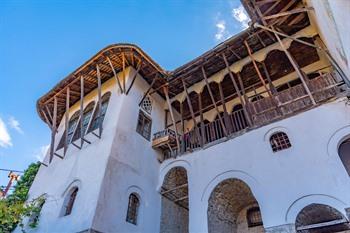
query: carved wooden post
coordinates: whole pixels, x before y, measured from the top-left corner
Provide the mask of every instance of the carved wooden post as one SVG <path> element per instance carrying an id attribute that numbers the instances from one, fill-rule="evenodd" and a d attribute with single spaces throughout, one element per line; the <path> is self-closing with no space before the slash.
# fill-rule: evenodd
<path id="1" fill-rule="evenodd" d="M 212 92 L 208 81 L 207 78 L 205 71 L 203 66 L 201 67 L 203 76 L 210 96 L 213 104 L 217 112 L 221 126 L 222 126 L 225 136 L 228 136 L 228 134 L 227 130 L 219 111 L 218 106 L 217 106 Z"/>
<path id="2" fill-rule="evenodd" d="M 70 88 L 68 85 L 66 92 L 66 105 L 65 122 L 65 133 L 63 137 L 64 137 L 64 155 L 65 155 L 68 148 L 68 138 L 69 122 L 69 115 L 70 99 Z"/>
<path id="3" fill-rule="evenodd" d="M 304 79 L 304 75 L 303 75 L 302 71 L 295 60 L 286 48 L 278 35 L 275 32 L 275 35 L 280 45 L 283 50 L 294 68 L 302 82 L 303 85 L 305 89 L 313 104 L 314 105 L 316 105 L 316 103 L 314 99 L 310 90 L 307 85 L 307 81 Z"/>
<path id="4" fill-rule="evenodd" d="M 178 137 L 178 132 L 176 123 L 173 112 L 168 93 L 168 87 L 166 86 L 164 86 L 163 89 L 165 95 L 171 117 L 175 132 L 176 136 L 176 140 L 178 151 L 180 151 L 180 145 Z"/>
<path id="5" fill-rule="evenodd" d="M 57 121 L 56 123 L 57 115 L 57 98 L 58 97 L 54 96 L 54 103 L 53 114 L 52 127 L 51 138 L 50 155 L 49 164 L 52 161 L 55 149 L 55 138 L 57 126 Z"/>
<path id="6" fill-rule="evenodd" d="M 229 132 L 229 133 L 233 132 L 233 131 L 230 119 L 229 118 L 229 113 L 228 113 L 225 101 L 222 87 L 221 83 L 222 82 L 218 83 L 219 88 L 219 92 L 222 106 L 223 106 L 224 113 L 224 117 L 225 125 L 226 125 Z"/>
<path id="7" fill-rule="evenodd" d="M 115 70 L 111 61 L 109 57 L 106 57 L 109 64 L 112 70 L 114 76 L 117 81 L 117 83 L 120 89 L 121 93 L 123 93 L 123 90 L 119 79 Z"/>
<path id="8" fill-rule="evenodd" d="M 252 123 L 251 118 L 247 110 L 245 101 L 243 99 L 239 89 L 236 81 L 234 78 L 232 71 L 230 70 L 228 62 L 225 55 L 223 54 L 222 53 L 223 60 L 224 58 L 225 65 L 230 77 L 233 84 L 236 92 L 239 98 L 243 108 L 243 111 L 246 117 L 249 126 L 252 126 Z M 244 88 L 243 83 L 240 76 L 238 76 L 239 80 L 241 83 L 241 88 L 244 93 L 246 93 L 245 92 Z"/>
<path id="9" fill-rule="evenodd" d="M 271 90 L 268 89 L 264 79 L 256 63 L 256 61 L 255 61 L 248 43 L 245 39 L 244 43 L 248 52 L 250 58 L 256 71 L 261 82 L 271 98 L 272 98 L 272 95 Z"/>
<path id="10" fill-rule="evenodd" d="M 200 126 L 201 138 L 200 143 L 202 148 L 206 142 L 205 143 L 205 139 L 204 122 L 202 106 L 202 98 L 201 93 L 198 93 L 199 104 L 200 120 Z"/>
<path id="11" fill-rule="evenodd" d="M 96 67 L 97 71 L 98 90 L 98 124 L 99 132 L 98 137 L 101 138 L 103 128 L 102 127 L 102 108 L 101 85 L 101 77 L 100 72 L 98 64 Z"/>

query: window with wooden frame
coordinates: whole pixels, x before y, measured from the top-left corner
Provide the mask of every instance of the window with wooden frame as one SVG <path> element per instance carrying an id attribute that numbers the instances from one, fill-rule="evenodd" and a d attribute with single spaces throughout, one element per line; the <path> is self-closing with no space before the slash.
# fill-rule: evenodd
<path id="1" fill-rule="evenodd" d="M 246 216 L 248 225 L 248 227 L 262 226 L 263 224 L 261 214 L 259 207 L 253 207 L 249 209 L 248 208 Z"/>
<path id="2" fill-rule="evenodd" d="M 283 132 L 275 132 L 270 138 L 270 142 L 273 152 L 276 152 L 287 149 L 291 147 L 291 143 L 287 134 Z"/>
<path id="3" fill-rule="evenodd" d="M 74 134 L 72 141 L 74 141 L 80 138 L 82 132 L 84 136 L 86 134 L 86 130 L 90 122 L 92 114 L 93 114 L 94 106 L 95 106 L 95 102 L 90 102 L 85 108 L 83 112 L 82 121 L 82 130 L 81 132 L 81 128 L 80 121 Z"/>
<path id="4" fill-rule="evenodd" d="M 64 147 L 65 139 L 67 143 L 67 145 L 71 143 L 73 136 L 74 133 L 78 124 L 79 120 L 79 111 L 76 111 L 72 116 L 69 121 L 68 126 L 68 134 L 67 141 L 65 137 L 65 132 L 64 132 L 58 145 L 56 149 L 57 150 L 58 150 Z"/>
<path id="5" fill-rule="evenodd" d="M 149 141 L 151 137 L 151 131 L 152 121 L 150 117 L 145 114 L 142 110 L 141 111 L 140 109 L 138 118 L 136 131 L 146 139 Z"/>
<path id="6" fill-rule="evenodd" d="M 91 123 L 88 132 L 90 132 L 95 130 L 98 128 L 99 128 L 100 123 L 102 124 L 104 120 L 106 114 L 109 101 L 111 94 L 112 93 L 108 92 L 104 94 L 101 99 L 101 114 L 99 117 L 99 105 L 97 102 L 97 106 Z"/>
<path id="7" fill-rule="evenodd" d="M 64 211 L 63 216 L 66 216 L 71 214 L 76 198 L 78 191 L 79 190 L 78 187 L 75 187 L 71 189 L 69 196 L 67 196 L 64 204 Z"/>
<path id="8" fill-rule="evenodd" d="M 139 211 L 140 202 L 138 197 L 137 194 L 133 193 L 129 195 L 128 207 L 127 212 L 126 221 L 132 224 L 137 225 L 138 209 Z"/>
<path id="9" fill-rule="evenodd" d="M 146 96 L 142 102 L 141 104 L 141 108 L 149 114 L 151 114 L 152 108 L 152 102 L 149 96 Z"/>

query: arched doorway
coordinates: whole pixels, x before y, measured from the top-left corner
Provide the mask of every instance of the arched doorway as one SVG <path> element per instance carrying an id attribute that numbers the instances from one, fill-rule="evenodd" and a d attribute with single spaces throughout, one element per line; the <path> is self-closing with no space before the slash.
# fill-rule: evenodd
<path id="1" fill-rule="evenodd" d="M 297 233 L 323 233 L 338 232 L 342 232 L 350 229 L 349 223 L 345 217 L 337 210 L 327 205 L 321 204 L 310 204 L 302 209 L 297 216 L 295 225 L 296 227 Z"/>
<path id="2" fill-rule="evenodd" d="M 208 218 L 208 233 L 234 233 L 247 232 L 261 233 L 265 232 L 258 203 L 247 184 L 238 179 L 231 178 L 223 181 L 217 185 L 210 195 L 208 202 L 208 208 L 207 212 Z"/>
<path id="3" fill-rule="evenodd" d="M 350 175 L 350 138 L 341 143 L 338 149 L 338 153 L 341 160 L 345 168 L 349 175 Z"/>
<path id="4" fill-rule="evenodd" d="M 182 167 L 174 167 L 167 173 L 164 179 L 161 189 L 161 196 L 162 194 L 161 203 L 162 207 L 161 210 L 161 216 L 160 233 L 187 233 L 189 224 L 189 209 L 188 186 L 188 181 L 186 169 Z"/>

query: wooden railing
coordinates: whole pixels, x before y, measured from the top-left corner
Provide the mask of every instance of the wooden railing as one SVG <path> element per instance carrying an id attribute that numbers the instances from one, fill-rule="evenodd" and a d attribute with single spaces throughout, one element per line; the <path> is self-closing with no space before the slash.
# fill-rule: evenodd
<path id="1" fill-rule="evenodd" d="M 271 97 L 266 97 L 256 101 L 247 103 L 247 111 L 251 118 L 253 127 L 257 127 L 268 123 L 272 121 L 312 107 L 314 106 L 303 85 L 300 84 L 277 93 Z M 165 159 L 177 156 L 186 152 L 191 152 L 196 149 L 206 146 L 208 144 L 213 143 L 228 136 L 231 137 L 249 128 L 248 121 L 242 108 L 233 112 L 229 116 L 229 121 L 224 121 L 225 127 L 229 135 L 225 135 L 223 128 L 219 119 L 217 119 L 204 125 L 202 129 L 196 126 L 190 131 L 183 135 L 179 135 L 180 144 L 180 148 L 174 148 L 171 150 L 164 151 Z M 334 75 L 330 73 L 328 74 L 324 74 L 311 80 L 308 80 L 307 84 L 317 105 L 335 96 L 342 91 L 340 86 L 344 83 L 338 82 Z M 163 130 L 154 135 L 154 139 L 158 138 L 170 132 L 175 138 L 175 132 Z"/>

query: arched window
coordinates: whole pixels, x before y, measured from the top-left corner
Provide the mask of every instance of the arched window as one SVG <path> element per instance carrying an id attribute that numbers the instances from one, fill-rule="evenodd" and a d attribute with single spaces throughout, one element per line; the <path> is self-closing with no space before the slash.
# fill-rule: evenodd
<path id="1" fill-rule="evenodd" d="M 93 102 L 90 103 L 85 107 L 82 118 L 82 126 L 83 130 L 82 131 L 84 136 L 86 134 L 86 130 L 90 122 L 91 116 L 92 116 L 95 104 L 94 100 Z M 77 131 L 76 129 L 73 139 L 73 141 L 74 141 L 80 138 L 81 134 L 81 128 L 80 121 L 77 127 Z"/>
<path id="2" fill-rule="evenodd" d="M 79 111 L 76 111 L 72 116 L 69 121 L 68 126 L 68 136 L 66 141 L 68 146 L 69 143 L 71 143 L 73 136 L 74 133 L 77 125 L 78 125 L 79 117 Z M 64 132 L 59 143 L 57 147 L 57 150 L 62 148 L 64 147 L 65 139 L 65 132 Z"/>
<path id="3" fill-rule="evenodd" d="M 262 99 L 264 99 L 264 97 L 262 95 L 258 94 L 255 95 L 250 98 L 251 103 L 252 102 L 253 103 L 258 101 Z"/>
<path id="4" fill-rule="evenodd" d="M 350 138 L 341 143 L 339 147 L 338 152 L 340 158 L 345 168 L 349 175 L 350 175 Z"/>
<path id="5" fill-rule="evenodd" d="M 246 217 L 247 219 L 248 227 L 252 227 L 259 226 L 263 225 L 262 219 L 259 207 L 253 207 L 249 209 L 248 208 Z"/>
<path id="6" fill-rule="evenodd" d="M 275 152 L 283 150 L 291 147 L 291 144 L 289 139 L 286 133 L 282 132 L 276 132 L 278 133 L 274 133 L 270 138 L 270 142 L 273 152 Z"/>
<path id="7" fill-rule="evenodd" d="M 94 116 L 91 123 L 90 127 L 88 131 L 89 132 L 93 131 L 99 127 L 100 123 L 102 124 L 105 117 L 109 101 L 111 94 L 112 93 L 108 92 L 102 96 L 101 101 L 102 101 L 101 104 L 102 108 L 101 109 L 101 114 L 99 118 L 99 106 L 98 102 L 97 105 L 96 109 L 94 113 Z"/>
<path id="8" fill-rule="evenodd" d="M 73 187 L 70 191 L 66 198 L 64 202 L 63 211 L 63 216 L 66 216 L 71 214 L 74 204 L 78 191 L 79 190 L 78 187 Z"/>
<path id="9" fill-rule="evenodd" d="M 138 211 L 140 203 L 139 199 L 137 195 L 138 194 L 132 193 L 129 197 L 128 208 L 127 212 L 126 221 L 135 225 L 137 224 Z"/>

